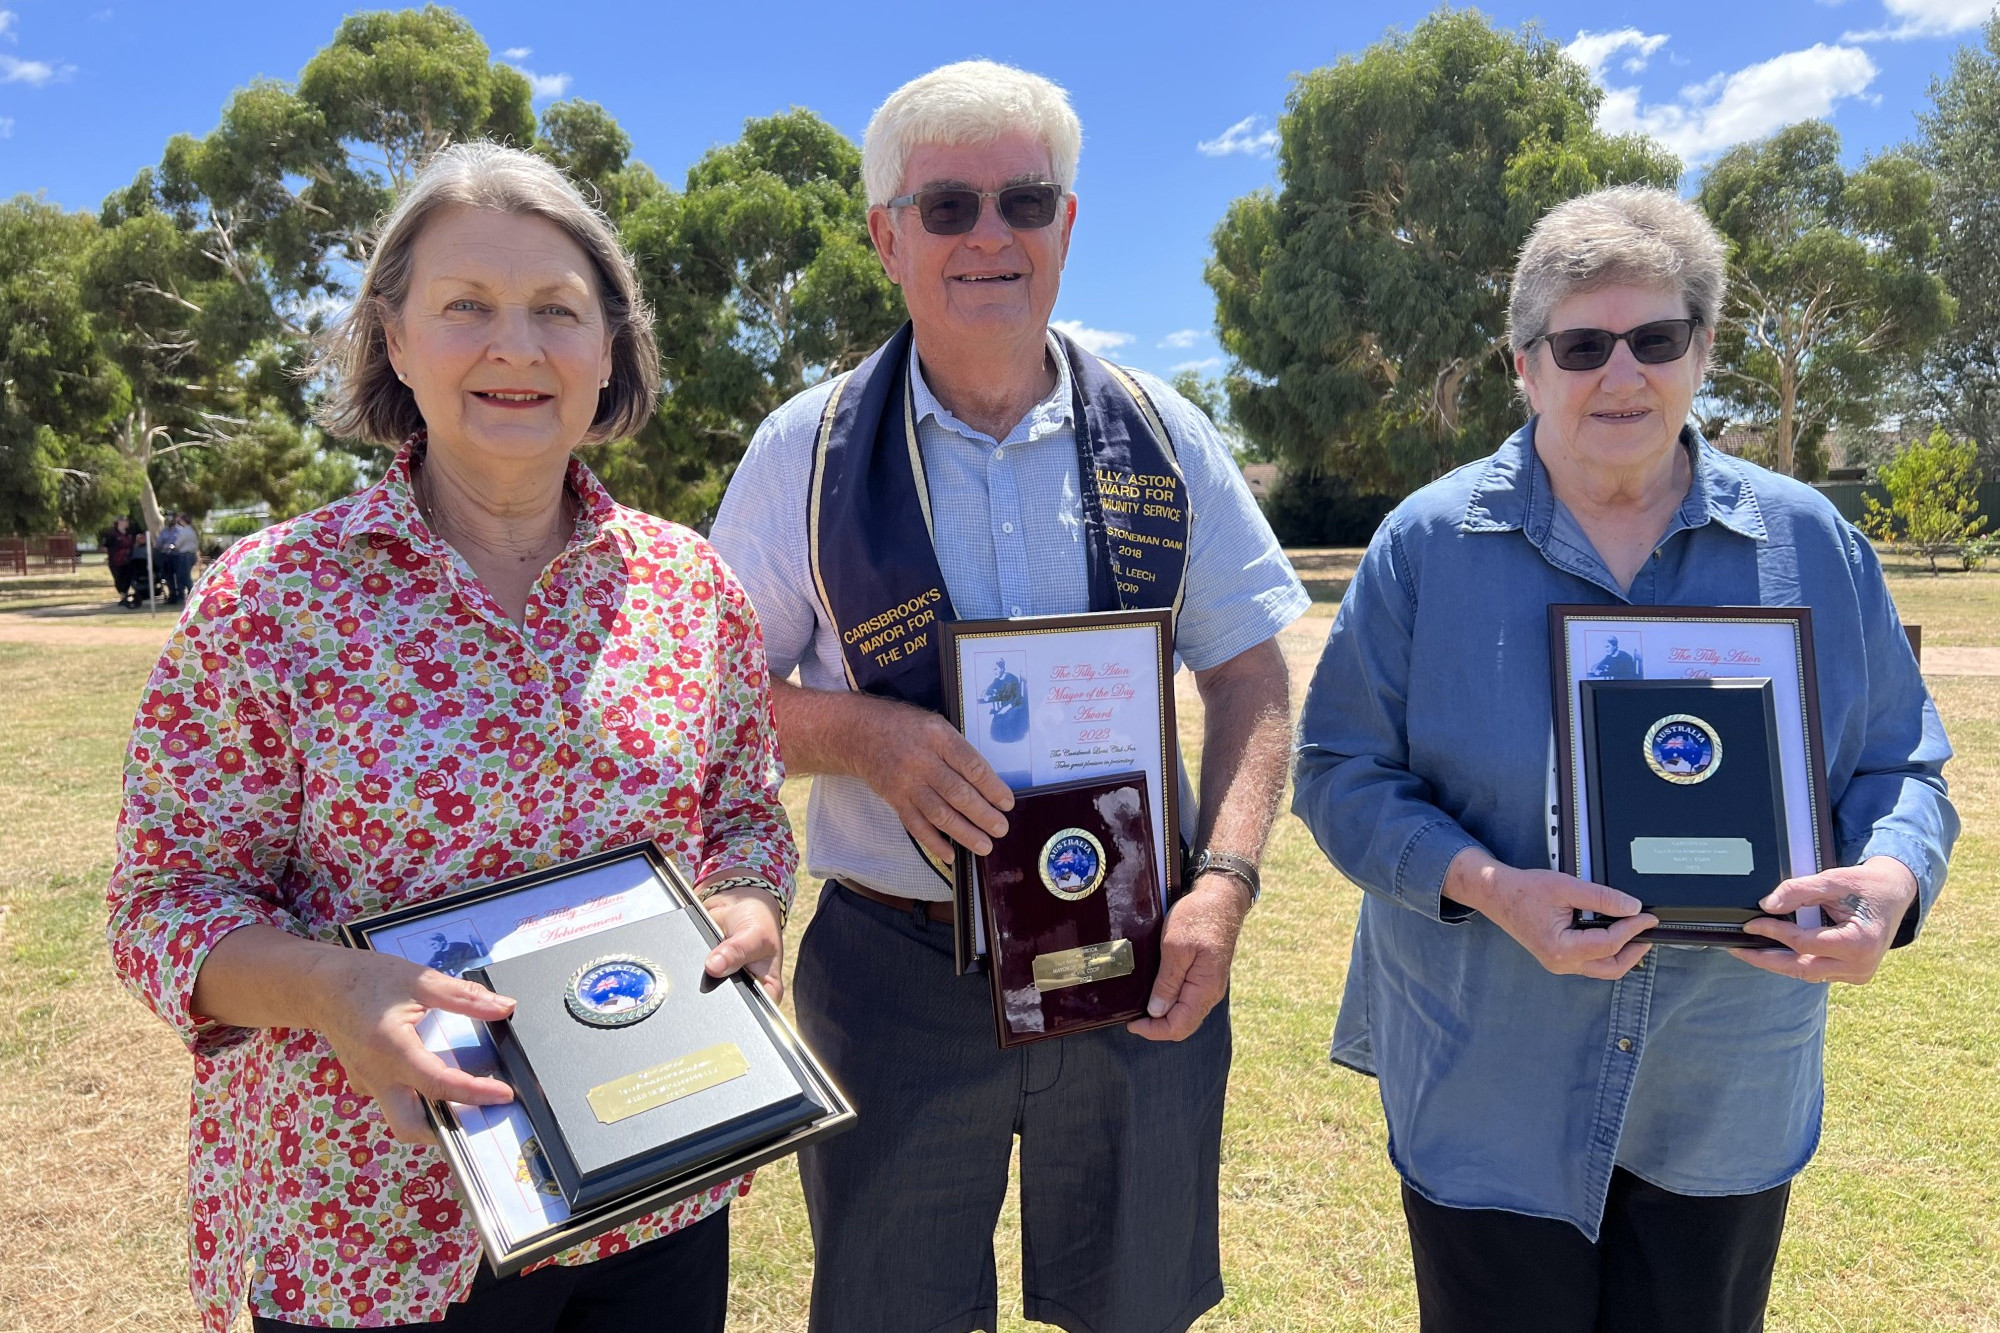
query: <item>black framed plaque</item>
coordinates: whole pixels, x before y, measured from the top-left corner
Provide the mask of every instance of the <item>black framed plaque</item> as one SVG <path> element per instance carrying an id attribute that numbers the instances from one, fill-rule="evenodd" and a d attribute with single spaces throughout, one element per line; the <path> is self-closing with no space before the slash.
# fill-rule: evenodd
<path id="1" fill-rule="evenodd" d="M 491 1025 L 433 1010 L 419 1025 L 426 1046 L 450 1064 L 509 1082 L 517 1098 L 497 1108 L 430 1102 L 426 1108 L 494 1272 L 503 1276 L 777 1158 L 853 1123 L 854 1109 L 762 990 L 746 973 L 710 979 L 703 964 L 722 936 L 672 862 L 646 841 L 343 925 L 346 944 L 389 952 L 488 984 L 518 1001 L 511 1019 Z"/>
<path id="2" fill-rule="evenodd" d="M 1821 750 L 1810 610 L 1805 608 L 1560 605 L 1549 609 L 1556 737 L 1550 810 L 1555 865 L 1562 871 L 1630 893 L 1661 921 L 1638 938 L 1661 942 L 1749 947 L 1783 947 L 1740 928 L 1760 914 L 1757 902 L 1783 879 L 1824 869 L 1831 861 L 1832 825 Z M 1796 915 L 1803 924 L 1818 924 L 1816 907 Z M 1578 913 L 1579 924 L 1602 923 L 1595 913 Z"/>
<path id="3" fill-rule="evenodd" d="M 1017 792 L 1009 830 L 977 864 L 986 900 L 984 916 L 997 1036 L 1002 1048 L 1130 1021 L 1142 1016 L 1159 968 L 1162 921 L 1147 775 L 1133 773 L 1029 788 Z"/>
<path id="4" fill-rule="evenodd" d="M 946 714 L 1019 797 L 1024 793 L 1091 779 L 1144 775 L 1154 880 L 1161 917 L 1181 888 L 1179 755 L 1173 696 L 1173 612 L 1163 609 L 946 623 L 941 629 Z M 972 971 L 987 954 L 990 936 L 985 924 L 988 894 L 978 857 L 960 846 L 953 867 L 959 972 Z"/>

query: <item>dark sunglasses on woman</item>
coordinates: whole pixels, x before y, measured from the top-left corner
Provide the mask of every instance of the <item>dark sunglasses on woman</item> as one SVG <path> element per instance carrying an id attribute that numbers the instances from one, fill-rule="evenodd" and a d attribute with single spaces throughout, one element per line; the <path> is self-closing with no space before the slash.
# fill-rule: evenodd
<path id="1" fill-rule="evenodd" d="M 1036 182 L 1008 186 L 996 191 L 979 191 L 968 188 L 946 187 L 928 189 L 889 199 L 887 207 L 916 206 L 924 230 L 937 235 L 960 235 L 971 231 L 978 222 L 984 200 L 995 199 L 1000 215 L 1009 227 L 1019 231 L 1045 228 L 1055 220 L 1063 189 L 1054 183 Z"/>
<path id="2" fill-rule="evenodd" d="M 1557 367 L 1571 371 L 1597 370 L 1609 361 L 1619 341 L 1627 342 L 1637 363 L 1652 365 L 1676 361 L 1687 353 L 1696 327 L 1702 322 L 1698 317 L 1647 322 L 1621 333 L 1591 328 L 1570 329 L 1548 333 L 1529 340 L 1524 350 L 1531 349 L 1536 342 L 1547 342 Z"/>

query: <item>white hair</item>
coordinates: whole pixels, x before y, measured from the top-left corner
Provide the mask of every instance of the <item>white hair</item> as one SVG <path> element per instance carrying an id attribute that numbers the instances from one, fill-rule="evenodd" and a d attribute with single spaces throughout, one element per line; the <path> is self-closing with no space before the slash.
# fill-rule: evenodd
<path id="1" fill-rule="evenodd" d="M 1620 285 L 1674 290 L 1712 335 L 1725 293 L 1727 248 L 1703 211 L 1665 189 L 1628 185 L 1602 189 L 1555 205 L 1537 222 L 1522 250 L 1513 278 L 1509 315 L 1510 342 L 1517 353 L 1545 333 L 1552 309 L 1567 296 Z"/>
<path id="2" fill-rule="evenodd" d="M 891 94 L 873 114 L 864 137 L 862 174 L 869 205 L 884 205 L 899 193 L 910 152 L 919 145 L 989 144 L 1007 134 L 1024 131 L 1033 134 L 1048 151 L 1053 179 L 1068 194 L 1073 188 L 1081 144 L 1081 126 L 1062 87 L 1041 76 L 993 61 L 973 60 L 945 65 L 908 82 Z"/>

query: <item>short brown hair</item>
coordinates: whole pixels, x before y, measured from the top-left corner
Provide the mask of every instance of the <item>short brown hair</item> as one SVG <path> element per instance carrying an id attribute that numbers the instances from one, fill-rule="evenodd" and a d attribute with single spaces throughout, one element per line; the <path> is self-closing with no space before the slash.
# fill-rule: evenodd
<path id="1" fill-rule="evenodd" d="M 612 335 L 612 370 L 585 442 L 622 438 L 636 433 L 652 415 L 662 381 L 651 312 L 643 297 L 634 265 L 608 219 L 588 202 L 557 168 L 535 155 L 488 141 L 452 144 L 433 157 L 382 224 L 351 312 L 324 333 L 310 373 L 330 381 L 329 395 L 316 414 L 322 426 L 337 436 L 394 446 L 425 425 L 412 392 L 397 377 L 387 354 L 386 325 L 399 314 L 408 294 L 415 241 L 429 221 L 444 208 L 467 207 L 544 218 L 560 228 L 583 249 L 595 268 L 604 316 Z"/>

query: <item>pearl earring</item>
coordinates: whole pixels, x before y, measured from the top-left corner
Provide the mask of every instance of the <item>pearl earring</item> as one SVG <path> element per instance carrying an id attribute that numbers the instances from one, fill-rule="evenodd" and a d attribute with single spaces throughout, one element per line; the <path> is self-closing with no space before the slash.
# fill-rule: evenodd
<path id="1" fill-rule="evenodd" d="M 402 382 L 406 384 L 407 382 L 407 375 L 399 370 L 397 373 L 397 378 Z"/>
<path id="2" fill-rule="evenodd" d="M 605 378 L 600 385 L 601 389 L 608 389 L 611 382 L 609 378 Z"/>

